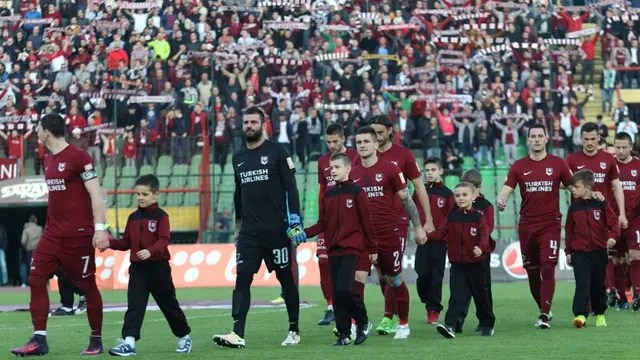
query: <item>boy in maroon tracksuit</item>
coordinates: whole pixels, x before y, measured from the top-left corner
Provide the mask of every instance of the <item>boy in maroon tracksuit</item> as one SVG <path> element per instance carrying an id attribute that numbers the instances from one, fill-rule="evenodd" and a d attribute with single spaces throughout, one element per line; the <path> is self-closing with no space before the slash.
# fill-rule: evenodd
<path id="1" fill-rule="evenodd" d="M 495 316 L 493 312 L 492 305 L 487 296 L 486 278 L 484 262 L 490 251 L 490 246 L 488 228 L 484 215 L 473 207 L 473 200 L 475 196 L 475 187 L 470 182 L 460 182 L 454 189 L 455 200 L 458 207 L 449 213 L 447 217 L 440 225 L 437 230 L 428 235 L 428 241 L 436 239 L 447 239 L 448 247 L 448 257 L 451 264 L 450 273 L 450 298 L 444 324 L 438 325 L 437 330 L 443 337 L 452 339 L 456 337 L 454 327 L 464 315 L 464 309 L 469 297 L 473 297 L 476 308 L 482 336 L 493 336 L 494 332 Z"/>
<path id="2" fill-rule="evenodd" d="M 417 247 L 416 252 L 415 269 L 418 276 L 416 283 L 417 292 L 426 309 L 426 324 L 438 324 L 439 313 L 443 310 L 442 301 L 442 287 L 445 268 L 447 249 L 446 239 L 435 239 Z M 424 170 L 427 181 L 426 188 L 430 203 L 430 207 L 434 224 L 441 224 L 455 205 L 453 193 L 442 181 L 443 170 L 441 160 L 437 157 L 429 157 L 424 162 Z M 417 207 L 421 218 L 421 223 L 425 223 L 425 216 L 421 207 Z M 417 193 L 413 194 L 413 199 L 417 203 Z"/>
<path id="3" fill-rule="evenodd" d="M 595 176 L 593 172 L 585 169 L 577 172 L 572 176 L 571 191 L 576 200 L 568 209 L 565 227 L 565 251 L 568 264 L 573 266 L 576 287 L 573 302 L 573 310 L 575 317 L 573 324 L 577 329 L 585 326 L 589 312 L 589 302 L 596 317 L 596 327 L 607 326 L 604 314 L 607 307 L 606 298 L 605 277 L 608 260 L 608 249 L 614 247 L 620 235 L 620 229 L 616 215 L 610 205 L 604 201 L 592 200 L 595 183 Z"/>
<path id="4" fill-rule="evenodd" d="M 490 253 L 495 250 L 496 244 L 491 235 L 494 229 L 495 210 L 493 204 L 480 192 L 482 185 L 482 175 L 477 169 L 470 169 L 462 174 L 461 181 L 471 183 L 475 188 L 475 198 L 473 202 L 473 208 L 483 213 L 485 219 L 487 223 L 490 247 Z M 486 269 L 485 273 L 486 277 L 487 293 L 488 301 L 492 302 L 491 279 L 490 254 L 483 263 Z M 462 333 L 464 322 L 471 304 L 471 298 L 469 298 L 464 309 L 463 315 L 459 320 L 454 329 L 456 333 Z M 478 332 L 482 330 L 479 326 L 474 330 Z"/>
<path id="5" fill-rule="evenodd" d="M 135 342 L 140 339 L 140 333 L 150 293 L 152 295 L 167 320 L 172 331 L 178 338 L 178 344 L 177 353 L 190 353 L 192 345 L 190 334 L 191 330 L 177 300 L 175 289 L 171 275 L 170 258 L 168 247 L 170 240 L 170 223 L 167 213 L 160 209 L 157 202 L 159 191 L 159 179 L 153 175 L 143 175 L 135 183 L 139 208 L 129 216 L 122 240 L 110 240 L 109 244 L 111 249 L 125 251 L 130 249 L 130 261 L 128 291 L 128 308 L 126 312 L 122 332 L 123 342 L 112 348 L 109 353 L 114 356 L 129 356 L 136 355 Z"/>
<path id="6" fill-rule="evenodd" d="M 367 192 L 350 180 L 351 162 L 347 154 L 343 153 L 336 153 L 330 158 L 331 175 L 337 184 L 325 192 L 319 204 L 319 218 L 317 224 L 305 229 L 308 239 L 324 232 L 326 249 L 329 260 L 333 290 L 333 303 L 336 326 L 340 337 L 332 346 L 342 346 L 351 344 L 351 319 L 355 320 L 357 328 L 355 345 L 360 345 L 366 340 L 372 326 L 368 318 L 364 301 L 354 289 L 356 267 L 361 256 L 368 256 L 372 264 L 377 258 L 377 245 L 371 219 Z"/>

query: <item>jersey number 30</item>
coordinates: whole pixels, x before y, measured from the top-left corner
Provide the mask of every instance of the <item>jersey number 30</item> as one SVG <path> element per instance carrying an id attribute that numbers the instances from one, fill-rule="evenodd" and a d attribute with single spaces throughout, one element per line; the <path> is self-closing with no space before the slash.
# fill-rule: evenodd
<path id="1" fill-rule="evenodd" d="M 273 249 L 274 264 L 279 265 L 288 264 L 289 262 L 289 249 L 286 247 L 279 249 Z"/>

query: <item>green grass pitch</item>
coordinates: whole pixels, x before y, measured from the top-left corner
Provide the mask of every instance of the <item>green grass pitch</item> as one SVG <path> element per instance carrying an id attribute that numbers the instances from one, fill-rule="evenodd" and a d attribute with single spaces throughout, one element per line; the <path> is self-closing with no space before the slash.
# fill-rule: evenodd
<path id="1" fill-rule="evenodd" d="M 596 328 L 591 317 L 585 329 L 572 328 L 571 302 L 574 284 L 569 282 L 557 283 L 553 309 L 552 329 L 546 331 L 535 329 L 534 324 L 538 314 L 526 283 L 494 284 L 494 300 L 497 319 L 495 337 L 481 337 L 473 331 L 477 324 L 473 305 L 463 333 L 454 340 L 443 339 L 436 331 L 435 326 L 424 324 L 424 308 L 417 297 L 414 286 L 410 288 L 412 305 L 410 316 L 411 338 L 403 341 L 372 334 L 365 345 L 334 348 L 329 345 L 335 340 L 331 332 L 333 327 L 316 325 L 325 308 L 319 287 L 304 287 L 300 289 L 302 299 L 319 306 L 300 310 L 301 344 L 291 348 L 280 347 L 288 331 L 285 307 L 271 309 L 253 308 L 249 315 L 246 334 L 247 349 L 222 349 L 212 343 L 212 334 L 229 332 L 232 322 L 229 310 L 187 310 L 194 343 L 193 353 L 186 355 L 174 354 L 177 342 L 159 311 L 148 311 L 140 340 L 137 344 L 138 358 L 149 359 L 259 359 L 263 360 L 308 359 L 421 359 L 506 359 L 510 360 L 543 359 L 597 359 L 605 357 L 612 359 L 638 359 L 640 313 L 607 311 L 608 328 Z M 48 335 L 51 359 L 79 359 L 79 354 L 88 343 L 88 327 L 85 314 L 79 316 L 50 319 Z M 28 312 L 0 313 L 0 359 L 11 359 L 10 348 L 24 345 L 31 335 L 31 324 Z M 230 300 L 232 290 L 228 288 L 213 289 L 187 289 L 179 291 L 178 298 L 182 300 Z M 119 338 L 124 313 L 105 313 L 103 339 L 106 351 Z M 367 285 L 366 301 L 374 326 L 380 321 L 383 309 L 383 300 L 378 285 Z M 29 292 L 1 292 L 0 304 L 26 304 L 29 300 Z M 253 300 L 270 300 L 278 296 L 279 288 L 252 288 Z M 126 302 L 126 292 L 120 291 L 102 292 L 105 302 Z M 52 304 L 57 302 L 58 294 L 51 294 Z M 445 307 L 449 295 L 445 284 Z"/>

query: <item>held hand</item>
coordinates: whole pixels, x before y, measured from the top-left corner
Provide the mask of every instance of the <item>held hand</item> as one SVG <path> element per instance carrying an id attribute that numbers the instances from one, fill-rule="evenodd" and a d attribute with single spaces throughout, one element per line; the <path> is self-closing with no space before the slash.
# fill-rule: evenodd
<path id="1" fill-rule="evenodd" d="M 604 195 L 600 192 L 596 191 L 592 193 L 592 199 L 600 201 L 604 201 L 605 199 Z"/>
<path id="2" fill-rule="evenodd" d="M 506 199 L 504 195 L 500 194 L 497 199 L 497 206 L 499 211 L 504 211 L 506 207 Z"/>
<path id="3" fill-rule="evenodd" d="M 436 231 L 436 229 L 434 225 L 432 218 L 429 222 L 428 220 L 424 226 L 424 229 L 427 234 L 431 233 L 435 231 Z"/>
<path id="4" fill-rule="evenodd" d="M 474 256 L 476 257 L 480 257 L 482 254 L 482 250 L 477 246 L 475 246 L 473 250 Z"/>
<path id="5" fill-rule="evenodd" d="M 369 254 L 369 259 L 372 264 L 373 264 L 377 263 L 378 255 L 379 254 L 375 253 L 373 254 Z"/>
<path id="6" fill-rule="evenodd" d="M 572 266 L 572 261 L 571 261 L 572 259 L 570 254 L 567 254 L 566 256 L 566 260 L 567 264 Z"/>
<path id="7" fill-rule="evenodd" d="M 424 229 L 422 227 L 418 227 L 415 231 L 415 239 L 416 243 L 421 244 L 423 244 L 427 242 L 427 236 Z"/>
<path id="8" fill-rule="evenodd" d="M 139 259 L 144 260 L 149 259 L 151 255 L 149 251 L 145 249 L 137 252 L 136 255 L 137 255 Z"/>
<path id="9" fill-rule="evenodd" d="M 97 231 L 94 233 L 93 240 L 93 246 L 98 249 L 102 252 L 109 248 L 109 242 L 105 231 Z"/>
<path id="10" fill-rule="evenodd" d="M 609 238 L 607 242 L 607 246 L 608 248 L 612 248 L 616 245 L 617 241 L 615 239 L 611 238 Z"/>
<path id="11" fill-rule="evenodd" d="M 627 229 L 628 227 L 628 221 L 626 217 L 626 215 L 620 215 L 619 218 L 619 222 L 622 229 Z"/>

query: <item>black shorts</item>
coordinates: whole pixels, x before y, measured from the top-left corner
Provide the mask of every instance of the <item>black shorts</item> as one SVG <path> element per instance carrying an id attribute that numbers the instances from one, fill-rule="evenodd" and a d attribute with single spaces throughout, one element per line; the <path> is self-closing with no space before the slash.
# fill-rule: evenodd
<path id="1" fill-rule="evenodd" d="M 236 273 L 247 273 L 254 274 L 258 272 L 263 260 L 269 272 L 276 271 L 279 269 L 288 269 L 295 271 L 296 252 L 292 245 L 290 240 L 284 234 L 284 239 L 281 243 L 285 245 L 275 247 L 263 245 L 253 240 L 239 238 L 236 250 Z"/>

